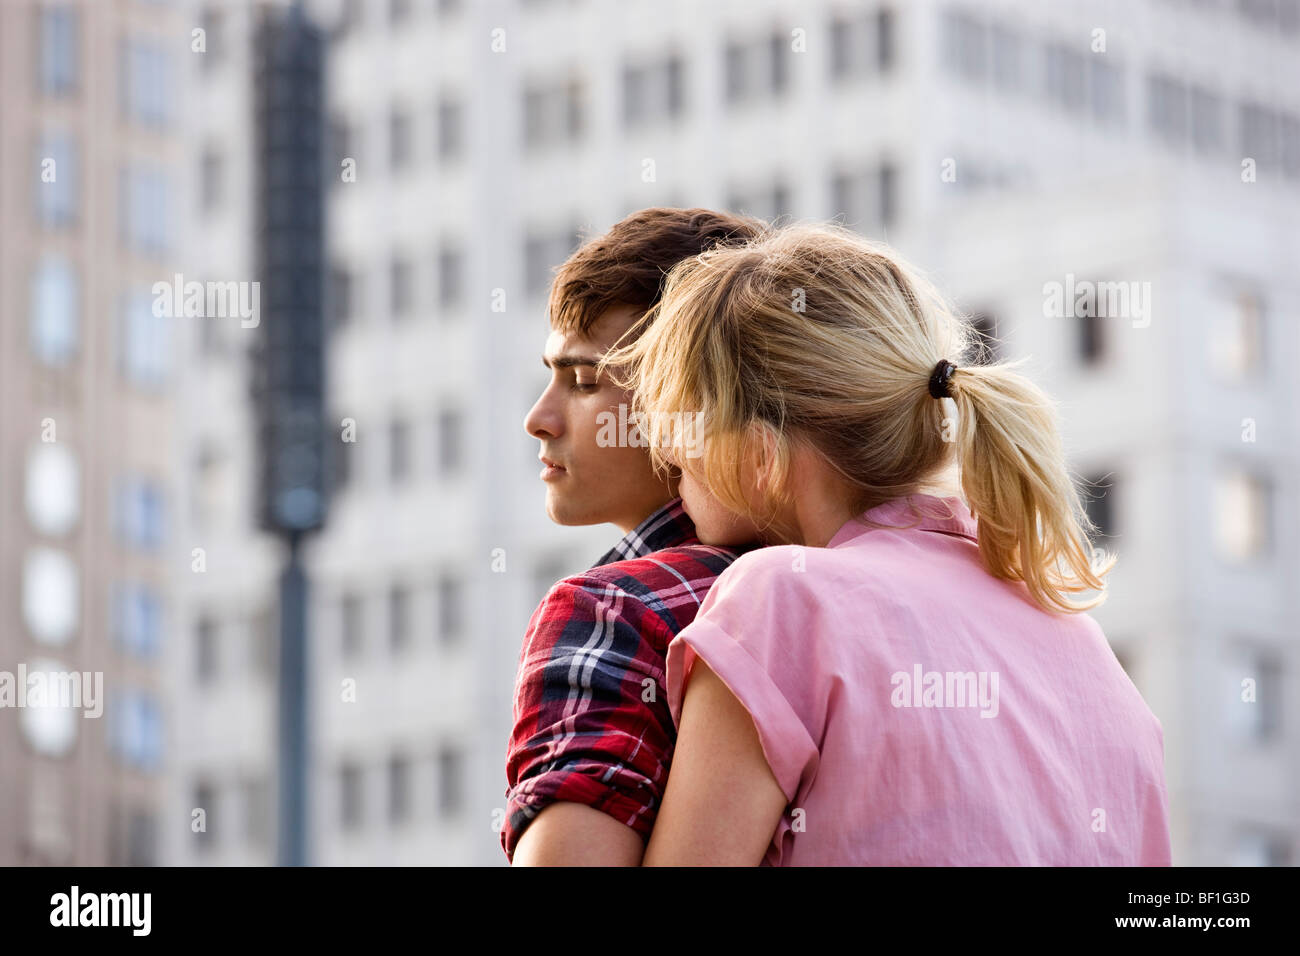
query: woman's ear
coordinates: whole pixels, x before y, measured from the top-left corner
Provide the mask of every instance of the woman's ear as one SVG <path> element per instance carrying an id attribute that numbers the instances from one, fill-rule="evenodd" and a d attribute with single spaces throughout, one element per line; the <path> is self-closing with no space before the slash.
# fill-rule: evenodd
<path id="1" fill-rule="evenodd" d="M 766 423 L 756 422 L 750 425 L 746 443 L 746 457 L 749 474 L 747 483 L 758 501 L 764 501 L 779 483 L 779 450 L 776 432 Z"/>

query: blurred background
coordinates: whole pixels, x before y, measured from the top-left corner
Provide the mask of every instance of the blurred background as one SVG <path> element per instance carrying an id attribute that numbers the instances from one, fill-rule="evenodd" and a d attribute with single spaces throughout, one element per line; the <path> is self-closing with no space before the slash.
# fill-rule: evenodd
<path id="1" fill-rule="evenodd" d="M 1097 620 L 1164 728 L 1176 865 L 1294 865 L 1300 836 L 1296 594 L 1300 587 L 1300 403 L 1292 390 L 1300 351 L 1300 8 L 1298 0 L 897 1 L 309 0 L 299 7 L 251 0 L 0 0 L 0 671 L 103 674 L 103 717 L 60 706 L 0 706 L 0 864 L 505 864 L 498 841 L 514 675 L 527 618 L 551 582 L 588 566 L 621 535 L 613 527 L 559 528 L 546 520 L 536 452 L 521 423 L 544 384 L 545 301 L 553 269 L 583 240 L 646 205 L 705 206 L 785 219 L 836 219 L 892 244 L 932 276 L 981 327 L 985 358 L 1033 356 L 1026 371 L 1059 400 L 1072 469 L 1090 483 L 1090 511 L 1121 558 Z M 260 322 L 201 295 L 194 315 L 165 290 L 194 281 L 260 293 Z M 322 203 L 323 219 L 277 199 Z M 286 108 L 320 123 L 276 123 Z M 281 579 L 291 556 L 303 577 Z"/>

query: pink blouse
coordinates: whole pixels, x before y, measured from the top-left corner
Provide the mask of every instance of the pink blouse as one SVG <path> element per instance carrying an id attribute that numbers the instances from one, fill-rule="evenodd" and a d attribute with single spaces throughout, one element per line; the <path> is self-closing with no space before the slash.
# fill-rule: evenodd
<path id="1" fill-rule="evenodd" d="M 962 498 L 918 494 L 876 507 L 866 516 L 899 529 L 873 530 L 851 520 L 822 548 L 791 546 L 761 548 L 743 555 L 714 583 L 696 619 L 671 642 L 667 657 L 667 696 L 674 721 L 680 724 L 683 680 L 697 655 L 705 660 L 752 715 L 769 765 L 789 800 L 762 865 L 1049 865 L 1166 866 L 1172 863 L 1161 725 L 1118 662 L 1097 622 L 1087 614 L 1049 614 L 1030 603 L 1024 584 L 997 580 L 980 565 L 975 521 Z"/>

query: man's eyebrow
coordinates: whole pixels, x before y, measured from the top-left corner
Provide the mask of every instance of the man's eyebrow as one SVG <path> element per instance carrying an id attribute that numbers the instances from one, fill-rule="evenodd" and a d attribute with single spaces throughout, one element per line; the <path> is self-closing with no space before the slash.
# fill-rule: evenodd
<path id="1" fill-rule="evenodd" d="M 545 367 L 563 369 L 575 367 L 596 367 L 598 359 L 588 356 L 569 354 L 549 358 L 545 355 L 542 356 L 542 362 Z"/>

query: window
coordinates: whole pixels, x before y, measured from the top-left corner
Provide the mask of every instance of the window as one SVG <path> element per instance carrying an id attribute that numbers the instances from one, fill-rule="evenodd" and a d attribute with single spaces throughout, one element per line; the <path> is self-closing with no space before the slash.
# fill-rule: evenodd
<path id="1" fill-rule="evenodd" d="M 127 546 L 143 550 L 155 550 L 161 547 L 165 536 L 163 491 L 159 483 L 149 479 L 132 477 L 118 480 L 114 510 L 115 528 L 120 541 Z"/>
<path id="2" fill-rule="evenodd" d="M 1270 650 L 1243 642 L 1229 648 L 1226 652 L 1224 662 L 1226 713 L 1225 722 L 1234 744 L 1267 744 L 1278 740 L 1282 725 L 1282 665 L 1279 656 Z"/>
<path id="3" fill-rule="evenodd" d="M 458 410 L 444 409 L 439 412 L 437 428 L 438 436 L 438 472 L 443 477 L 453 476 L 463 469 L 463 416 Z"/>
<path id="4" fill-rule="evenodd" d="M 410 166 L 413 158 L 413 147 L 412 120 L 407 110 L 395 108 L 389 114 L 389 149 L 390 169 L 396 172 L 404 170 Z"/>
<path id="5" fill-rule="evenodd" d="M 527 295 L 537 295 L 546 291 L 550 285 L 553 268 L 563 262 L 578 244 L 579 237 L 576 229 L 540 234 L 532 232 L 525 238 L 524 258 L 525 288 Z"/>
<path id="6" fill-rule="evenodd" d="M 459 749 L 450 744 L 443 744 L 439 749 L 437 761 L 438 769 L 438 781 L 439 807 L 443 816 L 452 817 L 459 815 L 463 807 L 463 756 Z"/>
<path id="7" fill-rule="evenodd" d="M 209 146 L 204 149 L 200 162 L 200 205 L 204 212 L 211 213 L 219 210 L 224 200 L 223 185 L 223 158 L 219 150 L 214 146 Z"/>
<path id="8" fill-rule="evenodd" d="M 396 824 L 402 823 L 408 820 L 410 816 L 410 762 L 405 756 L 395 755 L 390 758 L 388 767 L 389 801 L 388 809 L 390 822 Z"/>
<path id="9" fill-rule="evenodd" d="M 79 330 L 79 292 L 78 277 L 71 264 L 61 256 L 46 256 L 37 266 L 32 277 L 29 332 L 32 351 L 36 358 L 48 366 L 65 366 L 75 357 L 78 348 Z"/>
<path id="10" fill-rule="evenodd" d="M 769 187 L 757 189 L 749 193 L 738 191 L 731 192 L 727 204 L 729 208 L 766 220 L 774 220 L 789 213 L 790 207 L 789 190 L 782 181 L 778 180 Z"/>
<path id="11" fill-rule="evenodd" d="M 1103 322 L 1095 307 L 1090 309 L 1085 305 L 1081 309 L 1077 303 L 1073 306 L 1076 312 L 1078 357 L 1081 363 L 1086 367 L 1100 365 L 1106 356 L 1106 337 Z"/>
<path id="12" fill-rule="evenodd" d="M 944 64 L 950 73 L 969 80 L 983 81 L 988 73 L 989 49 L 989 37 L 986 25 L 968 14 L 957 10 L 949 10 L 944 13 L 941 28 L 941 37 Z"/>
<path id="13" fill-rule="evenodd" d="M 160 647 L 163 622 L 161 601 L 157 593 L 145 585 L 120 583 L 115 587 L 113 613 L 113 633 L 116 644 L 123 652 L 140 659 L 151 659 L 157 656 Z"/>
<path id="14" fill-rule="evenodd" d="M 1087 62 L 1082 54 L 1062 44 L 1051 44 L 1046 49 L 1046 85 L 1047 97 L 1053 104 L 1076 113 L 1084 108 L 1087 95 L 1086 82 Z"/>
<path id="15" fill-rule="evenodd" d="M 124 377 L 134 385 L 149 390 L 158 390 L 167 384 L 170 370 L 171 328 L 174 317 L 154 315 L 153 298 L 150 292 L 144 288 L 123 294 L 121 321 L 119 327 L 119 368 Z"/>
<path id="16" fill-rule="evenodd" d="M 24 499 L 25 511 L 32 528 L 40 534 L 55 537 L 63 536 L 75 527 L 80 517 L 81 501 L 81 473 L 79 459 L 66 442 L 39 442 L 30 447 L 27 457 L 24 484 Z"/>
<path id="17" fill-rule="evenodd" d="M 447 572 L 439 577 L 437 584 L 437 591 L 439 626 L 439 636 L 442 643 L 448 645 L 455 643 L 463 636 L 463 584 L 459 579 Z"/>
<path id="18" fill-rule="evenodd" d="M 408 317 L 414 308 L 414 273 L 410 260 L 399 257 L 393 259 L 390 265 L 390 308 L 394 318 Z"/>
<path id="19" fill-rule="evenodd" d="M 1239 14 L 1253 26 L 1265 30 L 1271 31 L 1275 29 L 1289 36 L 1293 36 L 1300 31 L 1300 5 L 1294 0 L 1236 0 L 1235 5 Z"/>
<path id="20" fill-rule="evenodd" d="M 354 150 L 353 131 L 346 119 L 335 116 L 328 121 L 327 138 L 327 149 L 331 160 L 330 164 L 331 174 L 336 183 L 342 183 L 340 174 L 342 161 L 347 158 L 357 158 Z"/>
<path id="21" fill-rule="evenodd" d="M 398 25 L 407 21 L 410 17 L 412 11 L 411 0 L 389 0 L 388 8 L 389 22 L 393 25 Z"/>
<path id="22" fill-rule="evenodd" d="M 269 845 L 272 832 L 272 822 L 271 789 L 265 776 L 258 775 L 244 778 L 240 783 L 241 799 L 243 805 L 244 827 L 245 842 L 254 847 L 265 847 Z"/>
<path id="23" fill-rule="evenodd" d="M 278 673 L 279 635 L 279 616 L 275 605 L 264 605 L 250 613 L 246 630 L 249 643 L 248 654 L 251 674 L 254 678 L 265 681 L 276 677 Z"/>
<path id="24" fill-rule="evenodd" d="M 361 769 L 355 763 L 347 762 L 342 765 L 339 774 L 340 798 L 340 822 L 344 830 L 355 831 L 361 827 L 363 819 L 363 796 L 362 787 L 363 781 Z"/>
<path id="25" fill-rule="evenodd" d="M 170 241 L 170 232 L 168 218 L 168 178 L 161 169 L 153 166 L 137 165 L 123 169 L 119 184 L 119 213 L 121 236 L 129 248 L 142 254 L 160 256 L 168 252 Z"/>
<path id="26" fill-rule="evenodd" d="M 77 632 L 80 612 L 80 574 L 76 563 L 66 552 L 48 547 L 37 547 L 27 552 L 23 561 L 21 602 L 24 621 L 31 636 L 40 643 L 56 646 L 67 644 Z"/>
<path id="27" fill-rule="evenodd" d="M 1212 152 L 1223 144 L 1223 104 L 1219 97 L 1206 89 L 1193 86 L 1190 91 L 1190 118 L 1192 143 L 1196 150 L 1203 153 Z"/>
<path id="28" fill-rule="evenodd" d="M 1272 165 L 1277 157 L 1277 139 L 1276 114 L 1267 108 L 1256 103 L 1246 102 L 1239 105 L 1240 146 L 1243 156 L 1254 158 L 1260 166 Z"/>
<path id="29" fill-rule="evenodd" d="M 39 56 L 37 60 L 39 71 L 39 88 L 44 95 L 54 97 L 76 94 L 79 78 L 79 22 L 73 4 L 65 3 L 54 6 L 43 6 L 39 13 Z"/>
<path id="30" fill-rule="evenodd" d="M 1186 87 L 1180 82 L 1168 76 L 1154 74 L 1147 77 L 1147 122 L 1150 130 L 1171 145 L 1180 145 L 1186 140 L 1188 125 L 1188 96 Z"/>
<path id="31" fill-rule="evenodd" d="M 869 171 L 842 171 L 832 174 L 830 188 L 832 212 L 832 218 L 838 218 L 848 227 L 865 232 L 872 228 L 878 220 L 878 211 L 875 204 L 874 177 Z"/>
<path id="32" fill-rule="evenodd" d="M 341 0 L 337 18 L 334 23 L 334 39 L 342 39 L 364 25 L 364 7 L 363 0 Z"/>
<path id="33" fill-rule="evenodd" d="M 867 232 L 894 224 L 897 213 L 897 177 L 895 165 L 883 161 L 878 168 L 870 169 L 840 170 L 832 175 L 830 185 L 831 210 L 832 218 L 840 218 L 845 225 L 861 232 Z"/>
<path id="34" fill-rule="evenodd" d="M 1096 527 L 1096 535 L 1099 539 L 1106 538 L 1114 538 L 1117 534 L 1117 514 L 1115 493 L 1116 481 L 1111 473 L 1086 476 L 1082 490 L 1083 502 L 1087 516 Z"/>
<path id="35" fill-rule="evenodd" d="M 458 99 L 444 95 L 439 102 L 437 116 L 438 154 L 440 159 L 447 160 L 458 158 L 463 150 L 463 126 L 464 118 L 462 106 Z"/>
<path id="36" fill-rule="evenodd" d="M 1020 93 L 1024 86 L 1023 39 L 1018 33 L 997 22 L 991 24 L 989 37 L 991 50 L 992 81 L 995 87 L 1003 92 L 1010 93 Z"/>
<path id="37" fill-rule="evenodd" d="M 410 473 L 410 426 L 405 420 L 398 418 L 391 422 L 389 428 L 389 473 L 392 483 L 399 484 L 407 479 Z"/>
<path id="38" fill-rule="evenodd" d="M 1262 477 L 1239 468 L 1229 468 L 1216 476 L 1214 488 L 1214 534 L 1217 553 L 1224 561 L 1236 564 L 1245 563 L 1264 556 L 1271 548 L 1272 496 L 1271 484 Z"/>
<path id="39" fill-rule="evenodd" d="M 586 93 L 584 83 L 576 78 L 565 81 L 536 82 L 526 87 L 523 94 L 524 132 L 524 144 L 528 147 L 544 147 L 579 140 L 583 135 L 585 123 Z"/>
<path id="40" fill-rule="evenodd" d="M 364 636 L 363 608 L 361 599 L 355 594 L 347 593 L 340 600 L 340 611 L 339 615 L 341 654 L 344 659 L 353 659 L 358 657 L 363 644 Z"/>
<path id="41" fill-rule="evenodd" d="M 624 67 L 622 80 L 624 125 L 630 127 L 679 116 L 683 106 L 683 78 L 684 64 L 681 58 L 675 55 L 645 64 L 631 64 Z"/>
<path id="42" fill-rule="evenodd" d="M 1089 100 L 1091 114 L 1099 123 L 1122 124 L 1126 114 L 1124 73 L 1120 68 L 1105 61 L 1100 55 L 1091 54 L 1088 63 Z"/>
<path id="43" fill-rule="evenodd" d="M 216 793 L 215 788 L 210 782 L 200 782 L 195 785 L 193 792 L 193 806 L 190 810 L 203 810 L 203 829 L 199 830 L 194 834 L 200 851 L 210 850 L 214 842 L 214 827 L 217 818 L 216 807 Z"/>
<path id="44" fill-rule="evenodd" d="M 898 200 L 898 178 L 896 166 L 889 162 L 884 162 L 879 169 L 879 221 L 884 227 L 891 227 L 897 220 Z"/>
<path id="45" fill-rule="evenodd" d="M 879 72 L 886 73 L 892 69 L 896 60 L 896 19 L 894 11 L 888 7 L 883 7 L 876 12 L 876 64 Z"/>
<path id="46" fill-rule="evenodd" d="M 728 104 L 738 104 L 755 100 L 763 94 L 779 95 L 788 87 L 790 50 L 787 35 L 778 29 L 766 36 L 754 39 L 729 41 L 724 48 L 725 96 Z"/>
<path id="47" fill-rule="evenodd" d="M 170 61 L 165 47 L 151 40 L 135 37 L 122 40 L 120 47 L 120 104 L 123 118 L 147 127 L 160 128 L 167 126 L 170 120 L 170 96 L 171 92 Z"/>
<path id="48" fill-rule="evenodd" d="M 336 266 L 330 269 L 328 281 L 328 312 L 332 328 L 341 328 L 354 318 L 358 292 L 356 276 L 345 267 Z"/>
<path id="49" fill-rule="evenodd" d="M 332 489 L 337 492 L 345 490 L 354 478 L 354 468 L 353 461 L 355 454 L 355 442 L 344 441 L 341 435 L 335 440 L 331 440 L 332 453 L 330 457 L 333 466 Z M 340 416 L 336 416 L 335 421 L 340 420 Z"/>
<path id="50" fill-rule="evenodd" d="M 151 693 L 140 690 L 129 689 L 112 692 L 106 713 L 109 717 L 109 732 L 111 749 L 120 760 L 131 768 L 146 772 L 156 771 L 160 765 L 162 749 L 162 724 L 161 709 Z"/>
<path id="51" fill-rule="evenodd" d="M 1293 115 L 1284 115 L 1279 117 L 1281 145 L 1281 161 L 1284 174 L 1291 179 L 1300 179 L 1300 118 Z"/>
<path id="52" fill-rule="evenodd" d="M 1231 865 L 1242 867 L 1283 867 L 1291 865 L 1291 854 L 1288 837 L 1283 834 L 1248 829 L 1238 835 L 1234 847 Z"/>
<path id="53" fill-rule="evenodd" d="M 1264 348 L 1264 328 L 1263 305 L 1258 296 L 1246 291 L 1239 291 L 1220 300 L 1212 318 L 1208 346 L 1209 360 L 1214 371 L 1222 381 L 1241 382 L 1256 376 L 1263 366 Z"/>
<path id="54" fill-rule="evenodd" d="M 58 228 L 76 224 L 78 217 L 78 182 L 79 174 L 76 139 L 68 132 L 51 132 L 44 136 L 39 144 L 37 161 L 40 172 L 36 193 L 36 217 L 41 224 L 48 228 Z"/>
<path id="55" fill-rule="evenodd" d="M 980 365 L 993 364 L 999 360 L 1000 346 L 997 328 L 997 320 L 995 316 L 987 313 L 981 312 L 972 317 L 971 323 L 976 337 L 976 348 L 973 358 L 973 364 Z"/>
<path id="56" fill-rule="evenodd" d="M 438 294 L 440 308 L 451 309 L 461 305 L 464 294 L 464 259 L 462 250 L 456 245 L 444 243 L 438 254 L 438 269 L 439 285 Z"/>
<path id="57" fill-rule="evenodd" d="M 215 682 L 218 669 L 218 630 L 216 621 L 210 615 L 202 615 L 197 621 L 195 627 L 195 646 L 196 680 L 201 685 L 209 685 Z"/>
<path id="58" fill-rule="evenodd" d="M 405 586 L 395 585 L 389 590 L 388 599 L 390 647 L 394 650 L 400 650 L 409 644 L 410 630 L 410 605 L 409 592 Z"/>
<path id="59" fill-rule="evenodd" d="M 130 810 L 127 815 L 125 866 L 154 866 L 157 862 L 157 825 L 154 815 L 146 810 Z"/>
<path id="60" fill-rule="evenodd" d="M 770 92 L 775 95 L 781 93 L 787 88 L 789 79 L 789 62 L 788 55 L 790 51 L 789 38 L 783 33 L 775 30 L 768 39 L 769 73 Z"/>
<path id="61" fill-rule="evenodd" d="M 225 55 L 225 19 L 222 11 L 211 4 L 204 8 L 201 14 L 201 25 L 204 31 L 205 41 L 205 51 L 202 55 L 201 67 L 208 72 L 220 65 Z"/>

